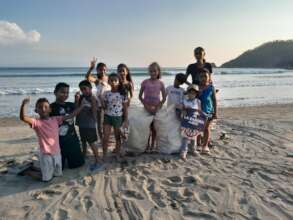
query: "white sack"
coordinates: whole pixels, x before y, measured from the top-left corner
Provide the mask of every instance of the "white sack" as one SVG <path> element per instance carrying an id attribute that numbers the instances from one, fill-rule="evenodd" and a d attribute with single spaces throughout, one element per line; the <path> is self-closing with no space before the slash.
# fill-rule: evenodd
<path id="1" fill-rule="evenodd" d="M 129 130 L 129 134 L 128 139 L 126 143 L 126 150 L 130 152 L 141 153 L 145 151 L 147 144 L 150 131 L 150 125 L 154 118 L 154 116 L 150 115 L 143 107 L 133 106 L 128 109 Z"/>
<path id="2" fill-rule="evenodd" d="M 155 117 L 155 126 L 157 133 L 157 140 L 159 147 L 159 149 L 160 153 L 167 154 L 177 153 L 180 151 L 181 143 L 181 124 L 177 117 L 176 118 L 175 107 L 176 106 L 172 105 L 167 108 L 162 108 L 162 109 L 158 111 Z"/>

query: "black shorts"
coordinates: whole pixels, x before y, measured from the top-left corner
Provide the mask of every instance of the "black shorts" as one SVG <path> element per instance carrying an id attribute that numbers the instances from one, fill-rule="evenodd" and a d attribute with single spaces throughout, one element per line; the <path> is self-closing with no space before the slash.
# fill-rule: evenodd
<path id="1" fill-rule="evenodd" d="M 82 144 L 86 142 L 90 144 L 96 142 L 97 140 L 97 135 L 96 128 L 79 128 L 79 132 Z"/>

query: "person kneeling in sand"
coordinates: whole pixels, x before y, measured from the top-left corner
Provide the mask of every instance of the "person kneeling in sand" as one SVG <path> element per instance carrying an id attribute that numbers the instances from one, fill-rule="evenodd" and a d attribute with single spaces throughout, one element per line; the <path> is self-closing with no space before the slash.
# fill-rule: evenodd
<path id="1" fill-rule="evenodd" d="M 40 163 L 41 173 L 31 173 L 32 176 L 38 178 L 42 178 L 43 181 L 49 181 L 55 176 L 62 176 L 62 166 L 60 150 L 59 141 L 59 127 L 64 121 L 72 118 L 76 116 L 80 111 L 84 105 L 76 109 L 72 114 L 64 116 L 56 116 L 50 117 L 51 108 L 49 102 L 46 98 L 41 98 L 37 100 L 35 107 L 35 112 L 39 114 L 39 120 L 26 115 L 26 106 L 31 99 L 27 98 L 22 101 L 22 104 L 20 110 L 20 119 L 31 126 L 35 131 L 38 138 L 39 145 L 40 149 L 40 158 L 39 156 Z"/>

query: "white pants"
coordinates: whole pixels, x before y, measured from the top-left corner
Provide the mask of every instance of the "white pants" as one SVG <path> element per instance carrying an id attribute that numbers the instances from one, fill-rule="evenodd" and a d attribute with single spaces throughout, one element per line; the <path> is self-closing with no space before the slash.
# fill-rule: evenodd
<path id="1" fill-rule="evenodd" d="M 47 181 L 51 180 L 54 176 L 62 176 L 62 165 L 61 154 L 59 153 L 55 155 L 44 154 L 40 152 L 39 158 L 40 160 L 40 166 L 42 175 L 42 179 L 43 181 Z"/>

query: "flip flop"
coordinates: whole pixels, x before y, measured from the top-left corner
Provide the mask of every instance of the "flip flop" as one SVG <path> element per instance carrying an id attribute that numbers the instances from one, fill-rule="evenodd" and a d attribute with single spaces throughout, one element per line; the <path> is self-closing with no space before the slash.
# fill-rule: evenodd
<path id="1" fill-rule="evenodd" d="M 210 151 L 208 147 L 204 147 L 201 152 L 201 154 L 208 155 L 210 155 Z"/>

